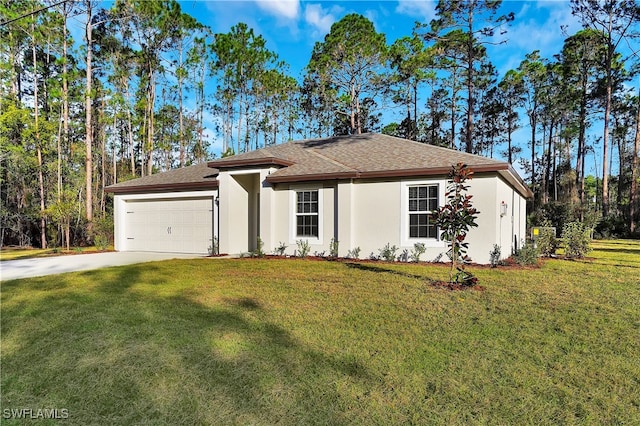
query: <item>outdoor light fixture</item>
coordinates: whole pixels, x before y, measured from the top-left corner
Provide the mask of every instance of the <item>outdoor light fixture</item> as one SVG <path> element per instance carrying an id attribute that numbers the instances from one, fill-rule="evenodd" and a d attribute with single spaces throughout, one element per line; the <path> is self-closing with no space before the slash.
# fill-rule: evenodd
<path id="1" fill-rule="evenodd" d="M 502 200 L 500 207 L 500 217 L 503 217 L 507 215 L 508 205 L 503 201 Z"/>

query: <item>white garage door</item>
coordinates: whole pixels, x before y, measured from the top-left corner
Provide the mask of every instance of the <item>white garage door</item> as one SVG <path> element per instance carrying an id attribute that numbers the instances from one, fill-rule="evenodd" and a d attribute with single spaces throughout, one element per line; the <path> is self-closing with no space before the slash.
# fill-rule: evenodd
<path id="1" fill-rule="evenodd" d="M 125 226 L 126 244 L 126 251 L 144 251 L 207 254 L 209 249 L 213 244 L 213 198 L 207 198 L 197 198 L 146 200 L 131 200 L 126 202 L 126 222 Z"/>

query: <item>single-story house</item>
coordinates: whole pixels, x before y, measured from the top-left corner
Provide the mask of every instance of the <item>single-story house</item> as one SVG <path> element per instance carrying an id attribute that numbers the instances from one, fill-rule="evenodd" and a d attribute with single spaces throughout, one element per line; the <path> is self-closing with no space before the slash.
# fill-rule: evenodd
<path id="1" fill-rule="evenodd" d="M 360 258 L 378 253 L 387 243 L 399 247 L 398 254 L 420 242 L 427 247 L 423 260 L 431 260 L 448 251 L 431 219 L 430 212 L 446 202 L 447 175 L 454 163 L 465 162 L 474 172 L 474 178 L 468 182 L 473 204 L 479 211 L 478 226 L 469 232 L 467 240 L 470 244 L 468 253 L 474 262 L 488 263 L 490 251 L 496 243 L 506 258 L 526 239 L 526 200 L 533 194 L 514 169 L 506 162 L 380 134 L 364 134 L 288 142 L 241 154 L 116 184 L 106 189 L 114 194 L 115 249 L 119 251 L 163 251 L 207 254 L 218 240 L 220 253 L 238 254 L 254 250 L 259 237 L 267 254 L 282 244 L 287 246 L 286 254 L 293 254 L 299 241 L 307 241 L 311 252 L 328 252 L 332 239 L 339 241 L 339 256 L 345 256 L 349 250 L 360 247 Z"/>

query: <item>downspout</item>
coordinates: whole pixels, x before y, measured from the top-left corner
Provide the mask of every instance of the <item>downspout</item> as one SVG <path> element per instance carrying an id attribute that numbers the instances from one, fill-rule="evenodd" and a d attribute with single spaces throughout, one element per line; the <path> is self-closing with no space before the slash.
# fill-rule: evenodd
<path id="1" fill-rule="evenodd" d="M 518 249 L 518 243 L 517 238 L 514 231 L 515 227 L 514 225 L 515 217 L 515 204 L 514 206 L 515 199 L 515 191 L 512 187 L 512 199 L 511 203 L 512 207 L 511 224 L 512 246 L 512 254 L 516 253 Z"/>
<path id="2" fill-rule="evenodd" d="M 217 228 L 215 233 L 214 231 L 214 244 L 215 242 L 216 237 L 217 239 L 217 243 L 214 251 L 216 255 L 220 255 L 220 243 L 221 245 L 220 238 L 220 211 L 219 204 L 220 206 L 219 193 L 219 189 L 218 191 L 218 196 L 217 194 L 215 198 L 216 218 L 216 223 L 217 221 L 216 228 Z"/>

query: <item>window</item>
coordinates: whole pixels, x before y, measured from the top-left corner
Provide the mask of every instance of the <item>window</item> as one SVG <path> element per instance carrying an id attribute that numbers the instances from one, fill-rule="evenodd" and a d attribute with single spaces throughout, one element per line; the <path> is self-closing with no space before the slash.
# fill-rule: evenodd
<path id="1" fill-rule="evenodd" d="M 437 239 L 437 229 L 433 221 L 432 214 L 438 207 L 438 185 L 421 185 L 417 186 L 408 186 L 408 193 L 409 230 L 409 238 L 428 238 Z"/>
<path id="2" fill-rule="evenodd" d="M 296 237 L 308 237 L 319 238 L 319 197 L 318 190 L 305 190 L 296 192 Z"/>

